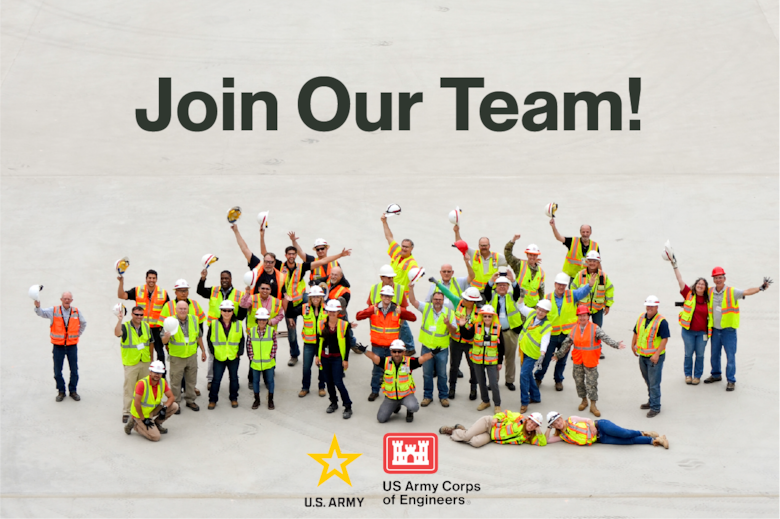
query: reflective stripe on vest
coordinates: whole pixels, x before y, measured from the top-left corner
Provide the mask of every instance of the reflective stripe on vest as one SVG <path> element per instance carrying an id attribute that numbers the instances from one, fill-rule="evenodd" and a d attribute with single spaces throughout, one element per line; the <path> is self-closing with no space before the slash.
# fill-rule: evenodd
<path id="1" fill-rule="evenodd" d="M 237 320 L 231 322 L 229 328 L 227 336 L 225 334 L 224 328 L 221 320 L 212 323 L 210 333 L 210 338 L 214 353 L 214 358 L 221 362 L 228 360 L 233 360 L 237 357 L 241 339 L 243 335 L 240 322 Z"/>
<path id="2" fill-rule="evenodd" d="M 594 284 L 587 296 L 580 300 L 577 304 L 583 304 L 589 307 L 590 314 L 592 314 L 604 309 L 606 305 L 606 293 L 611 284 L 607 276 L 599 269 L 597 273 L 599 277 L 599 281 L 603 281 L 603 284 Z M 589 284 L 588 274 L 587 269 L 583 269 L 578 273 L 571 287 L 575 289 Z"/>
<path id="3" fill-rule="evenodd" d="M 347 330 L 349 326 L 348 322 L 342 319 L 338 319 L 337 326 L 337 340 L 340 354 L 343 360 L 345 358 L 346 346 L 346 340 Z M 324 337 L 320 336 L 317 357 L 322 358 L 322 350 L 324 343 Z M 323 331 L 327 321 L 324 320 L 319 323 L 320 334 Z"/>
<path id="4" fill-rule="evenodd" d="M 286 294 L 289 295 L 292 300 L 293 306 L 298 306 L 302 302 L 305 291 L 306 284 L 301 275 L 301 270 L 300 266 L 296 264 L 296 268 L 292 271 L 292 275 L 288 275 L 290 271 L 286 262 L 282 266 L 281 273 L 284 280 L 285 278 L 285 285 Z"/>
<path id="5" fill-rule="evenodd" d="M 523 324 L 523 319 L 511 294 L 507 293 L 504 297 L 506 315 L 510 328 L 515 328 Z M 499 294 L 495 292 L 494 293 L 491 303 L 491 305 L 497 313 L 498 309 Z"/>
<path id="6" fill-rule="evenodd" d="M 690 330 L 691 321 L 696 307 L 696 296 L 695 291 L 691 289 L 683 305 L 683 310 L 679 313 L 678 321 L 681 327 L 685 329 Z M 708 315 L 707 319 L 708 337 L 711 337 L 713 325 L 713 312 L 712 303 L 707 305 Z M 712 289 L 710 289 L 710 295 L 709 300 L 711 303 L 712 294 Z"/>
<path id="7" fill-rule="evenodd" d="M 487 283 L 498 270 L 498 253 L 494 252 L 491 252 L 488 260 L 488 272 L 484 273 L 483 258 L 478 250 L 474 252 L 472 259 L 472 268 L 475 276 L 470 285 L 478 288 L 481 292 L 487 284 Z"/>
<path id="8" fill-rule="evenodd" d="M 61 306 L 53 307 L 53 316 L 52 323 L 50 327 L 50 335 L 52 344 L 61 346 L 66 345 L 78 345 L 79 335 L 80 322 L 78 308 L 71 306 L 70 313 L 66 329 L 62 308 Z"/>
<path id="9" fill-rule="evenodd" d="M 533 324 L 536 318 L 537 314 L 536 310 L 531 310 L 528 314 L 518 339 L 518 347 L 523 353 L 533 359 L 538 359 L 541 353 L 541 343 L 542 339 L 551 329 L 551 324 L 546 318 L 536 325 Z"/>
<path id="10" fill-rule="evenodd" d="M 544 272 L 537 264 L 537 271 L 536 273 L 528 267 L 528 261 L 521 261 L 522 266 L 519 274 L 517 278 L 520 282 L 520 286 L 527 291 L 524 300 L 524 304 L 530 308 L 534 308 L 539 300 L 539 289 L 545 278 Z"/>
<path id="11" fill-rule="evenodd" d="M 199 334 L 199 327 L 196 318 L 192 315 L 187 315 L 188 337 L 185 337 L 180 325 L 176 333 L 168 339 L 168 348 L 170 356 L 182 358 L 187 358 L 196 353 L 197 347 L 197 341 Z"/>
<path id="12" fill-rule="evenodd" d="M 485 341 L 485 331 L 484 324 L 481 320 L 475 324 L 475 332 L 469 355 L 473 363 L 478 364 L 491 365 L 498 364 L 498 347 L 501 330 L 500 324 L 496 319 L 491 324 L 491 328 L 488 335 L 489 339 Z M 484 342 L 489 342 L 486 346 Z"/>
<path id="13" fill-rule="evenodd" d="M 405 288 L 397 283 L 394 283 L 394 295 L 391 301 L 400 307 L 405 293 Z M 383 286 L 381 282 L 372 286 L 370 293 L 370 304 L 375 305 L 379 303 L 381 299 L 380 291 Z"/>
<path id="14" fill-rule="evenodd" d="M 131 403 L 131 414 L 135 417 L 141 419 L 149 418 L 153 409 L 162 403 L 162 399 L 167 389 L 167 384 L 165 379 L 161 377 L 158 387 L 156 397 L 151 389 L 151 383 L 150 376 L 148 376 L 139 381 L 144 383 L 145 389 L 140 403 L 143 417 L 138 416 L 136 409 L 135 402 Z"/>
<path id="15" fill-rule="evenodd" d="M 247 314 L 246 323 L 247 334 L 252 329 L 256 327 L 257 323 L 255 317 L 256 312 L 261 308 L 265 308 L 259 294 L 252 295 L 252 306 L 250 312 Z M 269 322 L 268 326 L 270 326 L 275 330 L 277 329 L 278 323 L 274 325 L 269 324 L 271 320 L 278 316 L 279 312 L 282 307 L 281 301 L 273 296 L 269 296 L 271 300 L 269 315 Z"/>
<path id="16" fill-rule="evenodd" d="M 567 421 L 565 426 L 560 435 L 561 439 L 570 444 L 584 446 L 590 445 L 596 441 L 597 436 L 592 435 L 589 427 L 586 422 L 574 422 L 570 416 Z"/>
<path id="17" fill-rule="evenodd" d="M 730 287 L 725 287 L 721 307 L 721 322 L 720 324 L 722 328 L 738 328 L 740 320 L 739 315 L 740 312 L 738 300 L 734 297 L 734 289 Z M 710 288 L 709 291 L 710 296 L 709 303 L 709 309 L 712 310 L 712 305 L 714 288 Z"/>
<path id="18" fill-rule="evenodd" d="M 328 262 L 327 266 L 323 265 L 313 269 L 310 272 L 310 280 L 313 281 L 316 279 L 325 278 L 329 277 L 333 267 L 339 266 L 338 261 L 333 261 L 329 263 Z"/>
<path id="19" fill-rule="evenodd" d="M 389 398 L 395 400 L 400 400 L 416 391 L 410 363 L 409 357 L 404 357 L 404 359 L 397 369 L 391 357 L 387 357 L 385 361 L 382 390 L 384 395 Z"/>
<path id="20" fill-rule="evenodd" d="M 302 339 L 304 343 L 312 344 L 316 344 L 317 328 L 320 322 L 327 319 L 327 312 L 324 311 L 322 304 L 319 308 L 319 312 L 315 318 L 314 309 L 309 303 L 305 303 L 302 309 L 302 317 L 303 321 L 302 332 Z"/>
<path id="21" fill-rule="evenodd" d="M 431 349 L 440 348 L 447 348 L 449 345 L 449 331 L 447 326 L 444 322 L 444 318 L 447 317 L 451 323 L 455 321 L 454 312 L 448 308 L 443 306 L 438 318 L 434 320 L 432 303 L 426 303 L 421 324 L 419 339 L 422 344 Z"/>
<path id="22" fill-rule="evenodd" d="M 346 293 L 350 293 L 351 292 L 349 288 L 342 285 L 337 285 L 331 288 L 329 280 L 328 283 L 328 292 L 327 299 L 336 299 Z"/>
<path id="23" fill-rule="evenodd" d="M 398 338 L 400 331 L 400 307 L 396 306 L 393 310 L 385 315 L 379 308 L 375 307 L 374 312 L 370 318 L 370 339 L 373 344 L 380 346 L 389 346 L 393 340 Z"/>
<path id="24" fill-rule="evenodd" d="M 554 299 L 554 293 L 546 295 L 544 298 L 551 302 L 551 310 L 547 316 L 547 320 L 552 324 L 552 335 L 558 335 L 562 333 L 567 334 L 569 333 L 577 321 L 576 310 L 577 305 L 574 301 L 572 292 L 567 289 L 564 294 L 560 312 L 559 314 L 557 303 Z"/>
<path id="25" fill-rule="evenodd" d="M 207 319 L 209 324 L 221 317 L 220 305 L 224 299 L 222 295 L 221 287 L 217 286 L 211 288 L 211 290 L 209 301 L 209 309 Z M 234 316 L 238 311 L 240 301 L 243 295 L 242 292 L 231 287 L 230 291 L 228 294 L 228 300 L 234 303 Z"/>
<path id="26" fill-rule="evenodd" d="M 596 330 L 597 326 L 592 322 L 588 321 L 583 329 L 576 323 L 570 336 L 573 342 L 572 357 L 573 364 L 583 364 L 589 368 L 598 366 L 601 349 L 601 341 L 596 338 Z"/>
<path id="27" fill-rule="evenodd" d="M 467 312 L 462 299 L 455 311 L 456 319 L 467 317 L 466 321 L 466 325 L 468 325 L 476 320 L 477 310 L 476 305 L 473 305 L 470 314 L 467 316 Z M 451 338 L 463 344 L 472 344 L 473 339 L 465 339 L 461 338 L 457 322 L 456 323 L 456 332 L 451 333 Z"/>
<path id="28" fill-rule="evenodd" d="M 284 285 L 284 281 L 281 273 L 278 269 L 274 269 L 274 274 L 276 281 L 276 294 L 272 293 L 269 295 L 277 299 L 281 299 L 282 295 L 282 289 Z M 254 295 L 259 293 L 259 288 L 258 284 L 260 277 L 264 272 L 263 263 L 259 263 L 256 267 L 252 269 L 256 274 L 255 278 L 258 280 L 255 283 L 248 291 Z"/>
<path id="29" fill-rule="evenodd" d="M 645 314 L 640 315 L 636 325 L 637 335 L 637 353 L 642 356 L 651 356 L 659 350 L 662 340 L 657 334 L 661 322 L 664 318 L 658 312 L 650 322 L 648 326 L 645 326 L 646 322 Z M 664 348 L 660 353 L 666 353 Z"/>
<path id="30" fill-rule="evenodd" d="M 158 321 L 161 312 L 168 296 L 166 291 L 161 289 L 158 285 L 155 285 L 155 290 L 152 298 L 151 305 L 148 296 L 147 285 L 136 286 L 135 293 L 136 297 L 135 299 L 136 305 L 144 308 L 144 316 L 143 321 L 150 325 L 150 327 L 159 327 L 162 325 Z"/>
<path id="31" fill-rule="evenodd" d="M 584 267 L 585 263 L 581 250 L 581 238 L 578 237 L 573 238 L 562 269 L 569 277 L 575 277 L 580 270 Z M 590 240 L 588 249 L 584 252 L 586 254 L 592 250 L 598 251 L 598 243 L 592 240 Z"/>
<path id="32" fill-rule="evenodd" d="M 149 346 L 152 340 L 150 328 L 148 324 L 143 322 L 141 324 L 141 335 L 138 334 L 134 326 L 128 321 L 123 324 L 126 334 L 125 339 L 120 341 L 122 350 L 122 359 L 123 365 L 130 366 L 134 366 L 141 362 L 151 362 Z M 144 345 L 139 349 L 137 345 Z"/>
<path id="33" fill-rule="evenodd" d="M 194 316 L 199 324 L 204 322 L 206 319 L 206 315 L 198 302 L 187 298 L 188 308 L 188 314 Z M 180 301 L 176 300 L 171 300 L 166 303 L 159 315 L 157 325 L 162 326 L 164 319 L 168 317 L 177 317 L 175 306 Z"/>
<path id="34" fill-rule="evenodd" d="M 449 285 L 444 285 L 449 289 L 451 293 L 459 298 L 462 296 L 462 290 L 460 285 L 457 280 L 454 276 L 450 280 Z M 440 292 L 438 286 L 434 285 L 434 294 Z M 443 285 L 445 283 L 441 279 L 437 281 Z"/>
<path id="35" fill-rule="evenodd" d="M 257 325 L 251 330 L 250 335 L 253 351 L 253 357 L 250 364 L 251 368 L 257 371 L 263 371 L 275 367 L 276 361 L 271 355 L 273 346 L 273 338 L 274 330 L 272 326 L 266 325 L 263 335 L 261 337 Z"/>

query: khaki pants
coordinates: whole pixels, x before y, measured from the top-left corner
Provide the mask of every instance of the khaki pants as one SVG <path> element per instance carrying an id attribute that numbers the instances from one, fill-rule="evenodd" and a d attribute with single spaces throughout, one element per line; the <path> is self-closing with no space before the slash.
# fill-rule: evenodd
<path id="1" fill-rule="evenodd" d="M 146 377 L 149 373 L 148 369 L 150 364 L 149 362 L 139 362 L 133 366 L 124 365 L 124 383 L 123 406 L 123 415 L 128 416 L 130 415 L 130 407 L 134 397 L 135 388 L 138 381 L 139 381 Z"/>
<path id="2" fill-rule="evenodd" d="M 157 427 L 148 428 L 143 424 L 143 420 L 137 418 L 133 416 L 132 419 L 134 420 L 135 424 L 134 430 L 148 440 L 156 442 L 160 440 L 161 434 Z M 160 425 L 172 417 L 179 408 L 178 404 L 174 403 L 166 410 L 166 418 L 163 420 L 156 419 L 163 406 L 161 405 L 156 406 L 152 411 L 150 417 L 155 424 Z"/>
<path id="3" fill-rule="evenodd" d="M 505 350 L 504 355 L 504 364 L 503 368 L 505 373 L 505 383 L 515 383 L 516 363 L 516 354 L 519 334 L 510 329 L 502 332 Z"/>
<path id="4" fill-rule="evenodd" d="M 455 429 L 450 437 L 454 441 L 467 443 L 474 447 L 480 447 L 492 442 L 489 432 L 492 426 L 492 416 L 483 416 L 476 421 L 468 430 Z"/>
<path id="5" fill-rule="evenodd" d="M 170 384 L 177 403 L 181 403 L 181 385 L 182 377 L 184 377 L 185 387 L 185 393 L 184 398 L 187 404 L 194 403 L 196 396 L 194 391 L 196 386 L 198 366 L 197 361 L 197 352 L 186 358 L 171 356 L 169 357 L 170 369 Z"/>

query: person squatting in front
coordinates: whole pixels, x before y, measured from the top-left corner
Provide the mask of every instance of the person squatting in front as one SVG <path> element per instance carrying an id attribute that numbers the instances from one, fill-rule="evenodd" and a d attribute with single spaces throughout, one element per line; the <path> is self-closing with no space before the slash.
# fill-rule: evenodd
<path id="1" fill-rule="evenodd" d="M 132 419 L 128 421 L 124 428 L 125 434 L 130 435 L 133 429 L 139 434 L 149 440 L 155 442 L 160 440 L 161 434 L 165 434 L 169 431 L 162 424 L 180 409 L 175 401 L 175 397 L 170 387 L 162 376 L 165 372 L 165 365 L 158 360 L 151 363 L 149 367 L 149 375 L 136 384 L 134 399 L 131 408 Z M 164 395 L 167 399 L 165 406 L 161 403 Z"/>

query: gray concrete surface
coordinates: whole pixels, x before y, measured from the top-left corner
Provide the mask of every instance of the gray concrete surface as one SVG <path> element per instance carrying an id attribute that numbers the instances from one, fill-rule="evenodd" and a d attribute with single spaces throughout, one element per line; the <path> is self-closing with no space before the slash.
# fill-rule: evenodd
<path id="1" fill-rule="evenodd" d="M 736 392 L 726 393 L 724 384 L 685 386 L 676 302 L 680 298 L 671 268 L 659 258 L 662 243 L 671 238 L 687 281 L 723 265 L 733 287 L 752 288 L 766 275 L 778 278 L 778 2 L 423 2 L 52 2 L 7 0 L 2 3 L 1 371 L 0 512 L 3 517 L 496 516 L 767 517 L 778 516 L 778 286 L 742 302 Z M 367 403 L 369 362 L 354 356 L 345 382 L 355 402 L 352 420 L 325 414 L 325 398 L 298 398 L 301 367 L 287 368 L 284 340 L 280 349 L 275 411 L 251 410 L 249 392 L 242 387 L 237 410 L 221 403 L 214 412 L 184 410 L 158 445 L 123 434 L 120 423 L 122 370 L 111 308 L 116 302 L 115 259 L 129 255 L 128 286 L 140 285 L 146 268 L 156 268 L 166 289 L 180 276 L 196 283 L 201 255 L 214 252 L 239 280 L 246 267 L 224 219 L 227 208 L 238 203 L 247 211 L 239 226 L 255 250 L 259 249 L 254 212 L 270 210 L 269 246 L 280 252 L 291 229 L 308 245 L 319 236 L 354 251 L 343 263 L 355 291 L 354 313 L 386 258 L 379 214 L 391 201 L 401 204 L 404 213 L 390 222 L 398 238 L 414 238 L 416 256 L 430 271 L 449 261 L 463 274 L 446 215 L 455 204 L 463 208 L 463 237 L 471 243 L 486 234 L 498 250 L 515 232 L 523 233 L 517 251 L 532 241 L 540 246 L 548 274 L 559 270 L 566 250 L 555 242 L 541 208 L 551 200 L 560 203 L 559 228 L 570 236 L 582 222 L 591 223 L 616 289 L 616 305 L 604 324 L 609 334 L 626 341 L 647 294 L 658 294 L 672 330 L 663 384 L 663 414 L 649 421 L 638 408 L 647 393 L 631 352 L 608 351 L 599 371 L 602 415 L 626 427 L 657 430 L 670 438 L 671 448 L 487 446 L 478 450 L 440 438 L 440 471 L 430 476 L 389 476 L 382 471 L 381 437 L 387 432 L 436 431 L 441 424 L 471 423 L 481 415 L 462 393 L 447 410 L 435 404 L 419 412 L 414 423 L 374 421 L 378 403 Z M 617 90 L 624 98 L 623 125 L 628 128 L 628 77 L 642 77 L 641 132 L 617 131 L 602 130 L 566 132 L 488 131 L 478 123 L 478 102 L 487 91 L 506 90 L 521 101 L 531 91 Z M 174 99 L 194 89 L 221 95 L 221 77 L 235 77 L 236 92 L 271 90 L 279 100 L 279 131 L 189 133 L 174 122 L 164 133 L 143 133 L 134 122 L 135 108 L 156 108 L 157 77 L 173 77 Z M 379 92 L 424 92 L 424 103 L 413 108 L 411 132 L 360 132 L 351 118 L 339 131 L 321 134 L 304 127 L 296 113 L 296 95 L 306 79 L 332 74 L 354 92 L 366 91 L 375 115 Z M 35 316 L 25 290 L 34 283 L 44 284 L 43 303 L 55 304 L 61 290 L 70 290 L 90 323 L 80 345 L 81 402 L 55 403 L 47 325 Z M 385 506 L 383 481 L 480 483 L 482 489 L 461 506 Z M 487 89 L 472 96 L 470 132 L 455 132 L 454 93 L 439 88 L 440 76 L 485 76 Z M 352 488 L 335 478 L 317 487 L 321 467 L 306 454 L 326 451 L 335 433 L 344 452 L 363 453 L 348 467 Z M 578 402 L 568 367 L 563 393 L 544 383 L 540 410 L 574 414 Z M 360 509 L 306 508 L 304 497 L 364 496 Z M 326 95 L 316 97 L 316 112 L 324 117 L 335 103 Z M 505 406 L 519 408 L 519 395 L 501 388 Z M 364 324 L 356 332 L 364 342 L 369 332 Z M 415 376 L 422 396 L 422 373 Z"/>

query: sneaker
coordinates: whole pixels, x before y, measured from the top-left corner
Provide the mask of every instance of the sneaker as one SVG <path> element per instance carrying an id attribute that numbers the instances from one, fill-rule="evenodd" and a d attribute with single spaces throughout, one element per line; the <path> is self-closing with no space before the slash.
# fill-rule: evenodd
<path id="1" fill-rule="evenodd" d="M 440 402 L 442 407 L 449 407 L 450 405 L 449 400 L 447 399 L 442 399 Z"/>
<path id="2" fill-rule="evenodd" d="M 469 395 L 469 400 L 473 401 L 476 400 L 477 396 L 477 393 L 475 388 L 472 388 Z"/>
<path id="3" fill-rule="evenodd" d="M 693 378 L 692 381 L 692 385 L 697 385 L 701 382 L 700 378 Z"/>
<path id="4" fill-rule="evenodd" d="M 130 435 L 133 428 L 134 428 L 135 424 L 134 420 L 130 418 L 124 427 L 124 430 L 127 435 Z"/>
<path id="5" fill-rule="evenodd" d="M 659 412 L 661 411 L 652 410 L 652 409 L 647 413 L 646 417 L 651 418 L 656 416 L 661 413 Z"/>
<path id="6" fill-rule="evenodd" d="M 685 383 L 688 385 L 692 385 L 692 377 L 690 376 L 686 376 L 685 379 Z"/>
<path id="7" fill-rule="evenodd" d="M 373 393 L 373 392 L 369 395 L 368 400 L 369 401 L 375 401 L 378 397 L 379 396 L 377 393 Z M 323 392 L 323 390 L 319 390 L 322 392 Z M 321 396 L 323 396 L 322 394 Z"/>
<path id="8" fill-rule="evenodd" d="M 72 399 L 76 401 L 80 401 L 81 399 L 77 392 L 70 392 L 69 395 Z"/>
<path id="9" fill-rule="evenodd" d="M 343 413 L 343 419 L 347 419 L 351 418 L 352 414 L 352 410 L 351 407 L 349 408 L 345 408 L 344 412 Z"/>
<path id="10" fill-rule="evenodd" d="M 211 410 L 215 409 L 216 406 L 216 402 L 209 402 L 208 406 L 208 410 Z"/>
<path id="11" fill-rule="evenodd" d="M 319 389 L 318 394 L 320 397 L 324 397 L 327 394 L 325 389 Z"/>
<path id="12" fill-rule="evenodd" d="M 299 392 L 298 396 L 302 398 L 309 394 L 309 390 L 303 389 Z"/>
<path id="13" fill-rule="evenodd" d="M 665 435 L 653 439 L 653 445 L 656 446 L 661 446 L 667 449 L 669 448 L 669 444 L 668 440 Z"/>
<path id="14" fill-rule="evenodd" d="M 488 402 L 481 402 L 477 408 L 477 411 L 482 411 L 490 407 L 490 403 Z"/>
<path id="15" fill-rule="evenodd" d="M 511 391 L 515 391 L 516 389 L 516 387 L 514 383 L 513 383 L 510 382 L 505 384 L 507 388 Z"/>
<path id="16" fill-rule="evenodd" d="M 728 382 L 727 386 L 726 391 L 734 391 L 735 389 L 735 382 Z"/>
<path id="17" fill-rule="evenodd" d="M 326 410 L 326 413 L 330 414 L 335 412 L 338 408 L 338 405 L 335 403 L 331 403 Z"/>
<path id="18" fill-rule="evenodd" d="M 704 380 L 705 385 L 706 384 L 708 384 L 721 381 L 722 379 L 722 377 L 718 376 L 711 376 Z"/>
<path id="19" fill-rule="evenodd" d="M 65 393 L 61 392 L 55 397 L 56 402 L 62 402 L 66 396 Z"/>
<path id="20" fill-rule="evenodd" d="M 448 398 L 450 399 L 454 399 L 455 397 L 455 389 L 454 387 L 450 389 L 448 393 Z"/>
<path id="21" fill-rule="evenodd" d="M 287 365 L 291 367 L 296 365 L 298 361 L 298 359 L 297 357 L 293 357 L 288 361 Z"/>
<path id="22" fill-rule="evenodd" d="M 423 407 L 427 407 L 431 402 L 432 404 L 432 399 L 430 398 L 424 398 L 420 404 Z"/>
<path id="23" fill-rule="evenodd" d="M 646 410 L 650 409 L 650 403 L 648 402 L 640 405 L 640 409 Z"/>

